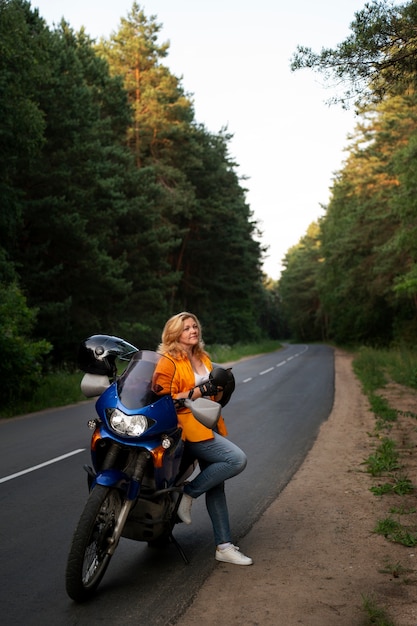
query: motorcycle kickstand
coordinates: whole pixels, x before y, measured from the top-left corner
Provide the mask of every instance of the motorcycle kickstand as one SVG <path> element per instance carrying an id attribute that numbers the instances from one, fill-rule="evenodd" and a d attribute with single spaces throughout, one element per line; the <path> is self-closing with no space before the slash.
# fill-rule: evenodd
<path id="1" fill-rule="evenodd" d="M 187 564 L 188 566 L 189 562 L 189 561 L 184 551 L 179 543 L 175 538 L 171 532 L 169 536 L 170 541 L 173 543 L 182 557 L 186 565 Z"/>

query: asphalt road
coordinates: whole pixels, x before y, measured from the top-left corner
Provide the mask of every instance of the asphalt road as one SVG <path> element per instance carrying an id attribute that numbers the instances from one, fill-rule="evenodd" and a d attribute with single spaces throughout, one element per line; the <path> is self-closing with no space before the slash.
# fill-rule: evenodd
<path id="1" fill-rule="evenodd" d="M 88 603 L 78 606 L 68 598 L 65 591 L 65 566 L 72 534 L 87 497 L 86 475 L 81 466 L 89 461 L 89 432 L 86 421 L 94 415 L 94 401 L 0 422 L 0 618 L 4 626 L 26 626 L 50 624 L 57 626 L 90 626 L 111 624 L 156 626 L 174 624 L 215 566 L 212 530 L 202 497 L 193 505 L 191 526 L 178 525 L 174 532 L 191 562 L 186 566 L 174 545 L 160 551 L 144 544 L 122 539 L 95 597 Z M 331 347 L 315 345 L 291 345 L 277 352 L 243 361 L 233 367 L 237 388 L 224 413 L 230 436 L 248 455 L 248 465 L 244 472 L 227 483 L 228 500 L 234 540 L 236 545 L 290 480 L 314 442 L 321 424 L 330 415 L 334 394 L 334 356 Z"/>

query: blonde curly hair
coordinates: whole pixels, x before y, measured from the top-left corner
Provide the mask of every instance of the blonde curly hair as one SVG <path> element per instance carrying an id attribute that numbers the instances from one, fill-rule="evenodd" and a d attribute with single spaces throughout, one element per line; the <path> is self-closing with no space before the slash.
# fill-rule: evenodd
<path id="1" fill-rule="evenodd" d="M 158 347 L 157 352 L 161 354 L 167 354 L 175 358 L 186 358 L 187 355 L 179 342 L 179 339 L 184 329 L 184 324 L 185 320 L 191 318 L 197 324 L 199 332 L 199 342 L 193 347 L 192 351 L 194 355 L 200 357 L 203 355 L 209 356 L 208 355 L 204 348 L 204 342 L 202 339 L 202 327 L 197 317 L 193 314 L 187 311 L 183 311 L 171 317 L 166 323 L 162 332 L 161 342 Z"/>

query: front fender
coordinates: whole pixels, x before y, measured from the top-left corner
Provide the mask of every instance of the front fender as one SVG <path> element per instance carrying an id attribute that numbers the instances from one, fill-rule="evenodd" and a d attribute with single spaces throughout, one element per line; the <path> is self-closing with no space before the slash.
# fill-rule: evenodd
<path id="1" fill-rule="evenodd" d="M 115 488 L 121 490 L 127 500 L 133 500 L 137 498 L 140 488 L 140 484 L 122 471 L 115 469 L 107 469 L 99 473 L 95 478 L 92 484 L 92 488 L 97 484 L 102 486 Z"/>

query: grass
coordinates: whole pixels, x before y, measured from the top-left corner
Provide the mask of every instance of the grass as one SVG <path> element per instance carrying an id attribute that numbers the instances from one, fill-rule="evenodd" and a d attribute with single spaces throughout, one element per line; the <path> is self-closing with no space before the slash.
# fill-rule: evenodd
<path id="1" fill-rule="evenodd" d="M 394 543 L 398 543 L 407 547 L 413 547 L 417 545 L 417 534 L 389 516 L 389 517 L 378 521 L 374 529 L 374 533 L 382 535 L 390 541 Z"/>
<path id="2" fill-rule="evenodd" d="M 369 348 L 361 348 L 357 353 L 353 362 L 353 368 L 355 373 L 360 380 L 364 391 L 368 395 L 386 385 L 387 379 L 385 373 L 385 363 L 380 352 Z"/>
<path id="3" fill-rule="evenodd" d="M 82 377 L 82 372 L 70 373 L 66 371 L 58 371 L 44 376 L 41 383 L 34 394 L 29 399 L 16 402 L 11 407 L 1 406 L 0 411 L 0 419 L 34 412 L 50 408 L 64 406 L 86 400 L 80 390 L 80 384 Z M 215 345 L 206 347 L 214 362 L 223 363 L 238 360 L 243 357 L 277 350 L 282 346 L 276 341 L 265 341 L 260 343 L 240 344 L 232 346 Z"/>
<path id="4" fill-rule="evenodd" d="M 219 344 L 206 345 L 206 349 L 213 361 L 220 364 L 236 361 L 242 358 L 259 354 L 272 352 L 277 350 L 282 347 L 278 341 L 266 340 L 261 342 L 255 343 L 243 344 L 239 343 L 232 346 Z"/>
<path id="5" fill-rule="evenodd" d="M 404 476 L 394 476 L 389 477 L 392 479 L 392 482 L 379 485 L 371 487 L 370 490 L 374 495 L 394 494 L 399 495 L 407 495 L 413 493 L 414 489 L 413 484 L 410 479 Z"/>
<path id="6" fill-rule="evenodd" d="M 2 406 L 0 410 L 0 418 L 9 417 L 26 414 L 50 408 L 69 405 L 86 399 L 81 392 L 80 387 L 82 376 L 82 372 L 74 373 L 70 373 L 66 371 L 58 371 L 44 376 L 41 383 L 31 397 L 27 399 L 14 402 L 12 406 Z"/>
<path id="7" fill-rule="evenodd" d="M 366 614 L 366 621 L 362 623 L 362 626 L 395 626 L 395 624 L 384 609 L 378 606 L 376 600 L 372 597 L 366 596 L 362 596 L 363 604 L 363 608 Z"/>
<path id="8" fill-rule="evenodd" d="M 390 407 L 388 401 L 384 398 L 374 393 L 370 393 L 368 396 L 372 410 L 375 414 L 378 420 L 378 427 L 380 428 L 386 425 L 387 423 L 396 421 L 398 416 L 398 412 L 394 408 Z"/>
<path id="9" fill-rule="evenodd" d="M 372 348 L 362 347 L 355 356 L 353 367 L 356 374 L 361 381 L 364 391 L 367 395 L 385 386 L 389 380 L 417 390 L 417 351 L 404 347 L 382 350 L 377 350 Z"/>
<path id="10" fill-rule="evenodd" d="M 367 471 L 373 476 L 377 476 L 387 472 L 399 469 L 399 454 L 396 448 L 396 444 L 392 439 L 384 438 L 374 453 L 369 456 L 365 461 L 365 465 L 367 466 Z"/>
<path id="11" fill-rule="evenodd" d="M 405 413 L 389 405 L 388 401 L 381 395 L 381 390 L 389 383 L 393 382 L 412 389 L 417 389 L 417 352 L 403 347 L 387 350 L 378 350 L 366 347 L 361 349 L 356 353 L 353 363 L 353 368 L 369 401 L 370 407 L 375 416 L 375 429 L 373 435 L 380 443 L 373 453 L 364 461 L 368 472 L 375 477 L 384 475 L 384 480 L 369 489 L 374 495 L 387 498 L 391 505 L 389 512 L 384 518 L 377 521 L 373 532 L 383 536 L 387 541 L 411 548 L 417 547 L 417 528 L 415 524 L 414 485 L 401 469 L 405 467 L 401 458 L 400 451 L 404 451 L 404 434 L 401 418 L 406 416 L 416 419 L 417 415 L 408 411 Z M 394 623 L 385 610 L 380 608 L 373 597 L 363 597 L 363 608 L 366 614 L 364 626 L 374 624 L 378 626 L 394 626 Z M 383 571 L 396 578 L 400 578 L 403 584 L 409 584 L 406 573 L 411 571 L 404 568 L 398 563 L 389 566 Z M 394 436 L 400 432 L 399 448 L 393 439 L 382 436 L 382 430 Z M 391 506 L 394 495 L 395 506 Z"/>
<path id="12" fill-rule="evenodd" d="M 400 577 L 406 577 L 408 574 L 413 573 L 412 569 L 405 567 L 399 562 L 392 563 L 387 556 L 384 560 L 385 563 L 383 568 L 378 571 L 384 574 L 388 574 L 394 578 L 399 579 Z M 403 580 L 407 580 L 406 578 Z"/>
<path id="13" fill-rule="evenodd" d="M 378 350 L 366 347 L 358 351 L 353 362 L 353 368 L 356 375 L 361 382 L 363 390 L 367 396 L 372 410 L 375 414 L 377 419 L 376 430 L 382 430 L 398 419 L 398 411 L 394 408 L 377 392 L 391 380 L 400 384 L 407 385 L 406 381 L 410 382 L 416 380 L 417 364 L 417 356 L 408 351 L 402 350 Z"/>

